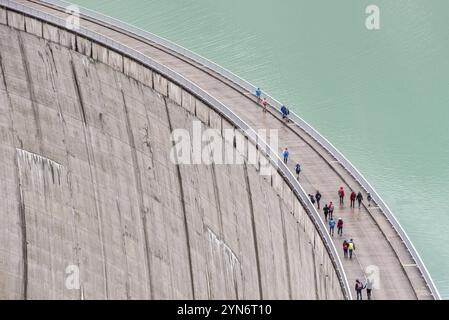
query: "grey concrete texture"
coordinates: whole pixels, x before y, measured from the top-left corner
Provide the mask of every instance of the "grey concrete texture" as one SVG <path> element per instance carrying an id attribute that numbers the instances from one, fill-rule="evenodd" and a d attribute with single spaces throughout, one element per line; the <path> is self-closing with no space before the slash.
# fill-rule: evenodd
<path id="1" fill-rule="evenodd" d="M 343 295 L 335 271 L 318 233 L 297 199 L 279 175 L 264 178 L 253 165 L 175 165 L 170 161 L 171 133 L 174 128 L 192 129 L 192 121 L 200 119 L 204 128 L 233 128 L 228 122 L 183 89 L 127 58 L 73 34 L 8 12 L 8 21 L 14 28 L 0 24 L 0 185 L 3 198 L 0 204 L 0 299 L 343 299 Z M 80 270 L 80 289 L 67 288 L 67 268 L 72 264 Z M 0 22 L 6 22 L 4 11 L 0 11 Z"/>

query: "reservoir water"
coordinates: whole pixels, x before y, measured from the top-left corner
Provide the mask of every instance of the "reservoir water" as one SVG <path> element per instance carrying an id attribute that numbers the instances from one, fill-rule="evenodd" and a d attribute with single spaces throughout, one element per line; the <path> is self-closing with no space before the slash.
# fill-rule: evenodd
<path id="1" fill-rule="evenodd" d="M 190 0 L 73 0 L 72 2 L 120 19 L 173 41 L 225 67 L 254 84 L 289 106 L 331 141 L 365 176 L 381 195 L 398 218 L 422 257 L 443 297 L 449 298 L 449 29 L 449 0 L 408 0 L 382 1 L 348 0 L 343 2 L 328 0 Z M 380 30 L 368 30 L 365 25 L 366 17 L 365 8 L 373 3 L 380 8 Z"/>

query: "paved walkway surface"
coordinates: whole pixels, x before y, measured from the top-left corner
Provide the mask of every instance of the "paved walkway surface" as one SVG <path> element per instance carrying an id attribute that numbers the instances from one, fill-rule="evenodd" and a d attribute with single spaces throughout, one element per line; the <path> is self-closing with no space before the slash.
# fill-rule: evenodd
<path id="1" fill-rule="evenodd" d="M 368 207 L 363 205 L 361 209 L 349 209 L 349 194 L 353 189 L 357 194 L 361 187 L 333 157 L 309 136 L 292 123 L 285 123 L 275 109 L 264 113 L 251 94 L 244 91 L 219 75 L 169 50 L 144 39 L 139 38 L 99 23 L 81 19 L 82 26 L 103 34 L 143 53 L 174 70 L 193 82 L 226 105 L 254 129 L 279 129 L 279 153 L 284 147 L 288 147 L 290 152 L 289 165 L 293 172 L 295 163 L 299 160 L 303 170 L 299 179 L 306 192 L 315 194 L 316 190 L 320 191 L 323 197 L 321 201 L 322 205 L 332 200 L 335 205 L 334 218 L 342 217 L 344 221 L 344 237 L 334 235 L 334 242 L 342 257 L 344 268 L 353 291 L 356 278 L 364 280 L 365 270 L 378 274 L 379 286 L 373 292 L 373 299 L 424 299 L 432 297 L 419 270 L 394 229 L 377 206 Z M 353 238 L 356 246 L 355 258 L 351 260 L 343 258 L 342 245 L 343 239 Z M 64 12 L 30 1 L 20 0 L 20 2 L 58 16 L 67 16 Z M 345 204 L 341 209 L 338 204 L 337 190 L 340 186 L 344 186 L 346 193 Z M 362 193 L 365 200 L 368 194 Z"/>

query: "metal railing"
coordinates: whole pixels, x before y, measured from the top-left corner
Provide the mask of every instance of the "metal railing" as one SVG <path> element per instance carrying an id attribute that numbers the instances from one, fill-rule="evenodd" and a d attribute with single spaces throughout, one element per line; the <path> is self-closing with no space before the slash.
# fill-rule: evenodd
<path id="1" fill-rule="evenodd" d="M 244 133 L 244 134 L 266 157 L 275 168 L 280 172 L 302 204 L 310 218 L 316 227 L 317 232 L 319 233 L 328 252 L 335 269 L 344 297 L 350 300 L 352 299 L 352 294 L 342 263 L 335 246 L 320 215 L 310 200 L 307 194 L 293 174 L 280 158 L 277 150 L 273 150 L 266 142 L 257 135 L 257 133 L 232 111 L 219 101 L 196 85 L 192 82 L 176 72 L 133 49 L 110 38 L 82 27 L 80 27 L 75 32 L 80 35 L 121 53 L 137 61 L 163 75 L 179 85 L 202 100 L 225 117 Z M 10 9 L 41 20 L 62 28 L 66 29 L 66 20 L 37 9 L 9 0 L 0 0 L 0 5 Z"/>
<path id="2" fill-rule="evenodd" d="M 442 299 L 426 267 L 416 249 L 397 219 L 387 205 L 376 191 L 365 178 L 346 157 L 323 136 L 304 120 L 291 110 L 289 117 L 296 125 L 307 133 L 339 162 L 343 167 L 362 187 L 365 191 L 370 193 L 374 201 L 382 211 L 386 218 L 391 224 L 401 238 L 407 249 L 415 261 L 431 292 L 435 299 Z M 85 8 L 79 7 L 81 14 L 94 19 L 122 29 L 135 35 L 144 38 L 178 53 L 208 68 L 249 92 L 255 93 L 256 87 L 228 70 L 201 56 L 191 51 L 168 40 L 119 20 Z M 282 104 L 267 94 L 263 94 L 270 106 L 279 111 Z M 59 0 L 41 0 L 45 2 L 64 8 L 72 4 L 68 2 Z"/>

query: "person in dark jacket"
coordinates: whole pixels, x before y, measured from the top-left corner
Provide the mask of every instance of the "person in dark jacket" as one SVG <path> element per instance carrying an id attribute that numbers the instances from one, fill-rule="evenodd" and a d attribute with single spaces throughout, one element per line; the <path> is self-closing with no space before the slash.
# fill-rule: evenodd
<path id="1" fill-rule="evenodd" d="M 317 208 L 320 209 L 320 200 L 322 196 L 318 190 L 317 189 L 315 196 L 315 197 L 317 204 Z"/>
<path id="2" fill-rule="evenodd" d="M 358 208 L 360 209 L 362 200 L 363 200 L 363 196 L 361 192 L 358 192 L 357 197 L 358 204 Z"/>
<path id="3" fill-rule="evenodd" d="M 324 214 L 325 218 L 326 223 L 327 221 L 329 212 L 329 208 L 327 204 L 326 203 L 323 209 Z"/>
<path id="4" fill-rule="evenodd" d="M 370 193 L 368 193 L 367 198 L 369 208 L 371 205 L 372 197 Z"/>
<path id="5" fill-rule="evenodd" d="M 311 204 L 315 204 L 315 199 L 313 195 L 312 194 L 308 194 L 311 202 L 313 203 Z"/>
<path id="6" fill-rule="evenodd" d="M 355 290 L 357 294 L 357 300 L 363 300 L 362 293 L 363 289 L 365 289 L 365 287 L 357 278 L 355 286 Z"/>
<path id="7" fill-rule="evenodd" d="M 295 167 L 295 171 L 297 175 L 298 180 L 299 179 L 299 175 L 301 171 L 301 168 L 300 163 L 297 163 Z"/>
<path id="8" fill-rule="evenodd" d="M 343 206 L 344 202 L 345 191 L 344 190 L 344 189 L 342 185 L 338 191 L 338 194 L 340 202 L 340 206 Z"/>
<path id="9" fill-rule="evenodd" d="M 350 207 L 353 208 L 355 207 L 355 204 L 356 194 L 353 190 L 350 195 Z"/>

